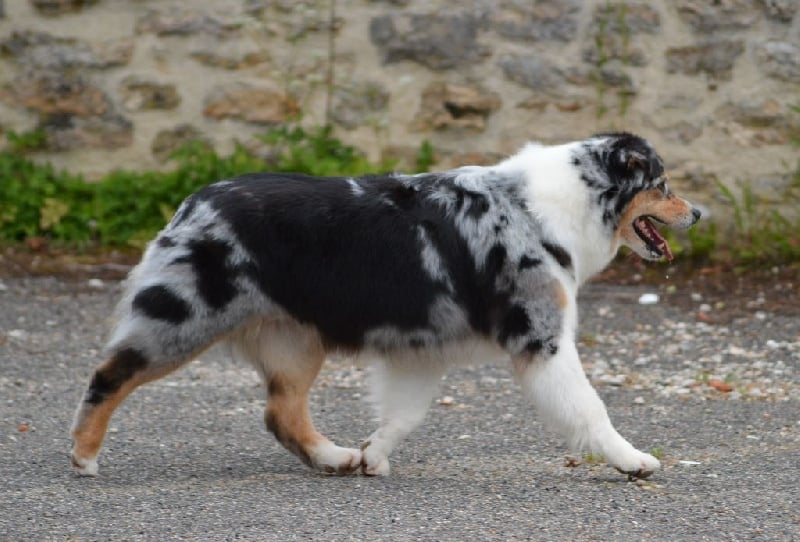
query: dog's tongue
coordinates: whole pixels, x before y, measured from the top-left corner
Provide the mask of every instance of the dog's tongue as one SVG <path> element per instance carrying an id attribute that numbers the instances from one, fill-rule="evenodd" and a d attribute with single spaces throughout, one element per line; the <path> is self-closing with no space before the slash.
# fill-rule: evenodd
<path id="1" fill-rule="evenodd" d="M 662 253 L 665 258 L 669 261 L 673 261 L 674 257 L 666 240 L 658 231 L 649 219 L 642 217 L 641 222 L 646 229 L 649 237 Z"/>

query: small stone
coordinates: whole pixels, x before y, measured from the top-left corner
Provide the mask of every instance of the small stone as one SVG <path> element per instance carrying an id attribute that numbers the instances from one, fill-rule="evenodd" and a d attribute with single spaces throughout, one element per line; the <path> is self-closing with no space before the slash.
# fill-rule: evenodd
<path id="1" fill-rule="evenodd" d="M 627 379 L 626 375 L 614 375 L 604 374 L 599 376 L 598 381 L 604 384 L 615 386 L 621 386 L 625 383 Z"/>
<path id="2" fill-rule="evenodd" d="M 692 292 L 690 295 L 690 299 L 695 302 L 697 302 L 702 301 L 703 297 L 702 294 L 696 292 Z"/>
<path id="3" fill-rule="evenodd" d="M 436 402 L 441 406 L 451 406 L 455 404 L 455 399 L 451 396 L 445 396 L 441 398 Z"/>
<path id="4" fill-rule="evenodd" d="M 106 286 L 105 285 L 104 281 L 98 278 L 92 278 L 87 281 L 87 285 L 91 288 L 96 289 L 102 289 Z"/>
<path id="5" fill-rule="evenodd" d="M 636 404 L 643 404 L 645 403 L 645 399 L 643 397 L 639 396 L 638 396 L 634 398 L 633 402 Z"/>
<path id="6" fill-rule="evenodd" d="M 698 461 L 688 460 L 680 460 L 677 462 L 681 465 L 686 466 L 694 466 L 699 465 L 702 463 Z"/>
<path id="7" fill-rule="evenodd" d="M 660 299 L 659 295 L 655 293 L 644 293 L 638 298 L 638 303 L 642 305 L 650 305 L 659 303 Z"/>

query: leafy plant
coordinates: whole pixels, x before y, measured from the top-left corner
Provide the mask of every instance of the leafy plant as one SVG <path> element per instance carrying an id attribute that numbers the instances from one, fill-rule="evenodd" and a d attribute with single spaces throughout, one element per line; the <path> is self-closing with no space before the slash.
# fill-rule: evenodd
<path id="1" fill-rule="evenodd" d="M 18 152 L 0 152 L 0 240 L 5 241 L 19 241 L 33 237 L 45 237 L 51 240 L 72 244 L 97 243 L 108 245 L 130 245 L 141 247 L 163 227 L 186 196 L 210 183 L 250 172 L 267 170 L 305 173 L 313 175 L 360 175 L 365 173 L 391 169 L 391 163 L 373 164 L 359 151 L 335 138 L 329 127 L 307 130 L 299 126 L 274 128 L 261 138 L 275 150 L 268 161 L 242 145 L 236 145 L 231 155 L 220 156 L 202 142 L 192 142 L 173 154 L 174 168 L 167 172 L 115 170 L 96 183 L 87 183 L 82 176 L 55 170 L 51 165 L 37 163 Z M 426 151 L 432 157 L 432 149 Z"/>
<path id="2" fill-rule="evenodd" d="M 6 135 L 9 147 L 11 152 L 20 153 L 24 153 L 39 150 L 45 147 L 46 139 L 46 133 L 41 130 L 33 130 L 19 133 L 10 130 Z"/>
<path id="3" fill-rule="evenodd" d="M 734 258 L 742 264 L 749 264 L 766 261 L 777 263 L 799 261 L 800 257 L 800 217 L 790 218 L 785 216 L 773 207 L 765 206 L 753 190 L 751 183 L 739 183 L 741 195 L 737 196 L 732 190 L 721 183 L 717 183 L 717 188 L 733 209 L 733 222 L 731 230 L 724 236 L 732 241 L 727 247 Z M 800 171 L 795 176 L 795 181 L 787 187 L 784 197 L 788 200 L 797 199 L 793 191 L 800 182 Z"/>

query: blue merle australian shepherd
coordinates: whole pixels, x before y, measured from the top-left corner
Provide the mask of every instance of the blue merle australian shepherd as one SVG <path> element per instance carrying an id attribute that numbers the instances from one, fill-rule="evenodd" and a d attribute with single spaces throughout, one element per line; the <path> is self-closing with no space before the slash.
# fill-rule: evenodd
<path id="1" fill-rule="evenodd" d="M 578 288 L 608 264 L 622 244 L 649 261 L 673 256 L 654 223 L 685 229 L 697 221 L 701 213 L 668 189 L 662 161 L 647 140 L 627 133 L 609 133 L 558 146 L 531 144 L 498 165 L 408 176 L 393 174 L 356 178 L 314 178 L 296 174 L 251 174 L 210 185 L 187 198 L 130 275 L 106 351 L 106 361 L 96 369 L 74 417 L 72 463 L 78 474 L 96 475 L 97 457 L 113 410 L 138 386 L 169 374 L 217 342 L 227 342 L 235 354 L 253 364 L 264 380 L 267 398 L 265 424 L 278 440 L 307 465 L 324 472 L 387 475 L 391 450 L 422 421 L 448 364 L 507 358 L 517 379 L 545 422 L 563 436 L 573 449 L 600 452 L 610 465 L 631 476 L 646 477 L 661 466 L 657 459 L 636 449 L 614 429 L 602 402 L 584 374 L 575 344 Z M 379 417 L 379 427 L 357 448 L 341 448 L 315 430 L 307 405 L 308 392 L 328 353 L 347 352 L 367 359 L 373 367 L 372 391 Z"/>

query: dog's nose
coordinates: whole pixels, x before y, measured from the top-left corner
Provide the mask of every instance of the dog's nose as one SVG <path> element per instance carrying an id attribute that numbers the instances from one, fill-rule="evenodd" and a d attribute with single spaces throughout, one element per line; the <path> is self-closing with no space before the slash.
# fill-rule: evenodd
<path id="1" fill-rule="evenodd" d="M 693 208 L 692 211 L 693 220 L 692 224 L 696 223 L 701 217 L 702 216 L 702 212 L 697 208 Z"/>

